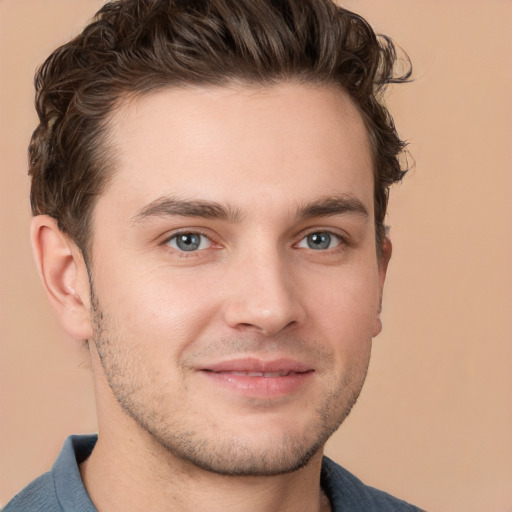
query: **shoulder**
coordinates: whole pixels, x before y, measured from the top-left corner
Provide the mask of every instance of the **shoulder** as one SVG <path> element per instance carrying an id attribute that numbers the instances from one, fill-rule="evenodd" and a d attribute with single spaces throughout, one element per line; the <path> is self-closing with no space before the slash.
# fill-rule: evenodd
<path id="1" fill-rule="evenodd" d="M 90 436 L 71 436 L 66 440 L 60 453 L 50 472 L 44 474 L 32 482 L 13 498 L 1 512 L 96 512 L 80 477 L 79 464 L 89 456 L 97 440 L 97 435 Z"/>
<path id="2" fill-rule="evenodd" d="M 322 465 L 322 487 L 330 499 L 333 512 L 422 512 L 421 509 L 406 502 L 365 484 L 350 472 L 328 458 L 324 457 Z"/>
<path id="3" fill-rule="evenodd" d="M 59 504 L 55 488 L 53 475 L 49 472 L 40 476 L 21 491 L 9 502 L 3 510 L 3 512 L 24 512 L 28 511 L 47 512 L 61 512 L 61 508 Z"/>

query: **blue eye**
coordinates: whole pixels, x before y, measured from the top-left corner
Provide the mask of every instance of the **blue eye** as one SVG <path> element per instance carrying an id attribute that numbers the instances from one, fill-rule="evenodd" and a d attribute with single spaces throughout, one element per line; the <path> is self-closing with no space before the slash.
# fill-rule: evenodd
<path id="1" fill-rule="evenodd" d="M 189 252 L 193 251 L 202 250 L 210 247 L 211 243 L 210 239 L 204 235 L 198 233 L 190 232 L 188 233 L 181 233 L 177 234 L 170 238 L 167 244 L 171 247 L 177 250 Z"/>
<path id="2" fill-rule="evenodd" d="M 315 250 L 325 250 L 333 248 L 340 244 L 340 238 L 332 233 L 326 232 L 315 232 L 311 233 L 302 239 L 297 246 L 301 248 L 307 248 Z"/>

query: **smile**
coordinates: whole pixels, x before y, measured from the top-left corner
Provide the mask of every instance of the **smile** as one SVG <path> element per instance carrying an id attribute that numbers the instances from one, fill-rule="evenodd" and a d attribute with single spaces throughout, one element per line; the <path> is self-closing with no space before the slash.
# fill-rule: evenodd
<path id="1" fill-rule="evenodd" d="M 223 373 L 236 375 L 238 374 L 246 376 L 263 377 L 280 377 L 292 374 L 308 372 L 313 370 L 312 366 L 306 363 L 289 358 L 283 358 L 272 360 L 267 360 L 257 357 L 247 357 L 245 358 L 233 359 L 215 362 L 205 365 L 198 369 L 215 373 Z"/>
<path id="2" fill-rule="evenodd" d="M 303 373 L 305 372 L 283 371 L 270 372 L 242 371 L 223 371 L 221 372 L 213 372 L 216 373 L 221 373 L 231 375 L 237 375 L 251 377 L 263 377 L 267 378 L 280 377 L 285 377 L 292 374 Z"/>
<path id="3" fill-rule="evenodd" d="M 224 361 L 209 365 L 205 368 L 201 368 L 199 373 L 206 377 L 213 388 L 254 398 L 266 398 L 281 397 L 297 393 L 309 383 L 315 372 L 310 365 L 291 359 L 282 359 L 267 361 L 257 358 L 247 358 Z"/>

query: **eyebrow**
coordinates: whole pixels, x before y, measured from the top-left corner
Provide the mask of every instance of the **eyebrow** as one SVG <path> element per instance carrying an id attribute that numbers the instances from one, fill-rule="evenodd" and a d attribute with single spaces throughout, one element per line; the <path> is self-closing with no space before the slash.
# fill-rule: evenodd
<path id="1" fill-rule="evenodd" d="M 156 217 L 177 216 L 224 220 L 235 223 L 240 221 L 242 217 L 241 210 L 212 201 L 198 200 L 186 200 L 173 197 L 160 197 L 142 208 L 130 219 L 133 224 L 143 223 L 145 220 Z M 368 211 L 362 202 L 354 196 L 349 194 L 335 196 L 328 196 L 305 204 L 299 207 L 296 212 L 296 217 L 302 219 L 348 214 L 358 215 L 365 218 L 369 217 Z"/>
<path id="2" fill-rule="evenodd" d="M 242 216 L 239 210 L 228 206 L 224 206 L 216 202 L 200 200 L 185 200 L 172 197 L 161 197 L 151 202 L 136 213 L 131 219 L 132 223 L 137 224 L 153 217 L 178 216 L 225 220 L 232 222 L 239 222 Z"/>
<path id="3" fill-rule="evenodd" d="M 370 217 L 368 211 L 362 202 L 356 197 L 350 194 L 342 194 L 344 195 L 331 196 L 325 197 L 315 201 L 306 204 L 298 208 L 296 214 L 298 218 L 305 219 L 315 217 L 321 217 L 345 214 L 350 214 L 360 216 L 366 218 Z"/>

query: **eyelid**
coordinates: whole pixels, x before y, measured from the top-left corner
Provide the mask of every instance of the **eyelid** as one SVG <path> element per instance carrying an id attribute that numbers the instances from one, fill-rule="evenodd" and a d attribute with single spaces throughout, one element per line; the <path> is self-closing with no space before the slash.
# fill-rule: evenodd
<path id="1" fill-rule="evenodd" d="M 188 233 L 176 234 L 171 237 L 166 244 L 174 249 L 178 251 L 190 252 L 194 252 L 204 250 L 211 247 L 212 242 L 209 237 L 199 233 L 192 233 Z M 180 237 L 185 235 L 190 235 L 199 238 L 199 242 L 198 247 L 191 249 L 188 251 L 179 247 L 179 241 Z M 203 246 L 206 244 L 206 247 Z"/>
<path id="2" fill-rule="evenodd" d="M 325 252 L 335 250 L 344 244 L 344 241 L 342 237 L 336 233 L 326 230 L 313 230 L 306 234 L 295 244 L 297 248 L 303 249 L 307 249 L 314 250 L 320 252 Z M 328 234 L 331 238 L 330 242 L 335 242 L 335 245 L 324 249 L 316 249 L 307 246 L 307 238 L 315 234 Z M 306 245 L 301 246 L 302 242 Z"/>
<path id="3" fill-rule="evenodd" d="M 216 234 L 207 229 L 196 227 L 182 227 L 166 233 L 158 244 L 178 253 L 192 256 L 195 253 L 201 252 L 213 248 L 221 248 L 222 244 L 219 240 Z M 341 247 L 351 246 L 353 243 L 348 234 L 330 226 L 325 228 L 316 226 L 302 231 L 291 246 L 295 247 L 309 236 L 316 233 L 325 233 L 330 235 L 338 241 L 335 246 L 319 252 L 325 252 L 338 249 Z M 183 251 L 169 246 L 169 241 L 182 234 L 196 234 L 206 238 L 210 241 L 210 245 L 203 249 L 198 249 L 194 251 Z"/>
<path id="4" fill-rule="evenodd" d="M 299 239 L 292 245 L 296 246 L 305 239 L 309 236 L 313 234 L 328 234 L 337 239 L 339 243 L 331 249 L 335 249 L 341 246 L 351 246 L 351 241 L 350 236 L 345 232 L 335 228 L 331 227 L 319 227 L 309 228 L 305 230 L 297 237 Z"/>
<path id="5" fill-rule="evenodd" d="M 191 256 L 195 253 L 201 252 L 216 246 L 220 245 L 216 236 L 209 231 L 204 229 L 195 227 L 194 228 L 186 227 L 184 228 L 179 228 L 167 233 L 159 244 L 167 250 L 170 250 L 181 255 Z M 169 244 L 175 238 L 184 234 L 195 234 L 208 239 L 210 243 L 208 247 L 191 251 L 183 251 L 178 248 L 171 247 Z"/>

